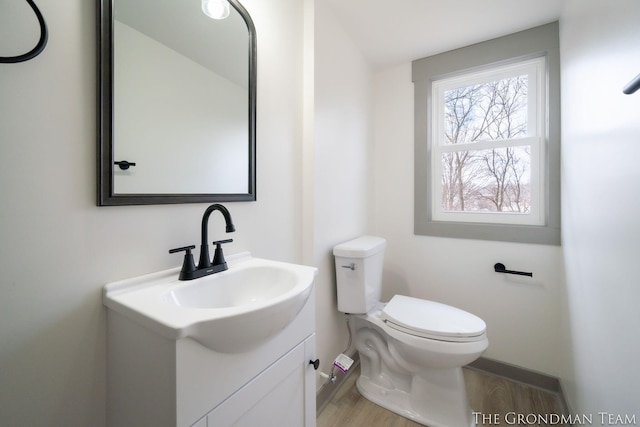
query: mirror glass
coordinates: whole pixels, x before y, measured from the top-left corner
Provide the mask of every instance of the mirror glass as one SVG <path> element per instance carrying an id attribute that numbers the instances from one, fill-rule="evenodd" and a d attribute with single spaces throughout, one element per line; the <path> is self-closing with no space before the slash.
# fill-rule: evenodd
<path id="1" fill-rule="evenodd" d="M 101 42 L 100 87 L 101 101 L 99 163 L 99 205 L 178 203 L 255 200 L 255 28 L 246 10 L 236 0 L 228 0 L 229 14 L 225 19 L 213 19 L 203 12 L 202 0 L 103 0 L 101 11 Z"/>

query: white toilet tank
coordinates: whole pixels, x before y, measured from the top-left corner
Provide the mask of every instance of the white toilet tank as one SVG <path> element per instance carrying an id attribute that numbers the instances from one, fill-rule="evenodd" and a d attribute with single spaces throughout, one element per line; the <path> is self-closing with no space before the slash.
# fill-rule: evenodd
<path id="1" fill-rule="evenodd" d="M 343 313 L 360 314 L 366 313 L 380 300 L 381 292 L 384 251 L 386 244 L 386 240 L 380 237 L 368 236 L 363 236 L 335 246 L 333 252 L 335 259 L 337 287 L 338 310 Z"/>

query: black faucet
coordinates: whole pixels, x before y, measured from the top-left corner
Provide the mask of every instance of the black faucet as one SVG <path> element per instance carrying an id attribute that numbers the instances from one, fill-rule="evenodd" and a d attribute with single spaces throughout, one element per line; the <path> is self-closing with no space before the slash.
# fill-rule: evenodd
<path id="1" fill-rule="evenodd" d="M 222 244 L 232 242 L 232 239 L 222 240 L 213 242 L 216 247 L 213 260 L 210 262 L 208 244 L 208 226 L 209 218 L 212 212 L 217 210 L 221 212 L 224 217 L 226 225 L 226 233 L 235 232 L 235 230 L 230 213 L 223 205 L 217 204 L 213 204 L 206 209 L 203 215 L 201 229 L 201 246 L 199 262 L 196 268 L 191 251 L 196 246 L 194 245 L 169 250 L 169 253 L 174 253 L 184 251 L 186 252 L 182 268 L 179 276 L 179 280 L 190 280 L 227 270 L 227 265 L 221 247 Z"/>

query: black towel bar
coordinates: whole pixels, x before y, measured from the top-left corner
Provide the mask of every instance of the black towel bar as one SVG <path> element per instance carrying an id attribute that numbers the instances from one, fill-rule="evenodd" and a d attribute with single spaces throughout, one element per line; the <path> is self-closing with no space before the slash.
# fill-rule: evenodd
<path id="1" fill-rule="evenodd" d="M 137 166 L 135 162 L 130 162 L 126 160 L 121 160 L 123 161 L 114 161 L 114 165 L 118 165 L 121 170 L 126 170 L 133 166 Z"/>
<path id="2" fill-rule="evenodd" d="M 526 276 L 533 277 L 533 273 L 531 272 L 526 272 L 510 270 L 507 270 L 504 264 L 500 263 L 496 263 L 494 266 L 494 271 L 498 273 L 502 273 L 520 275 Z"/>

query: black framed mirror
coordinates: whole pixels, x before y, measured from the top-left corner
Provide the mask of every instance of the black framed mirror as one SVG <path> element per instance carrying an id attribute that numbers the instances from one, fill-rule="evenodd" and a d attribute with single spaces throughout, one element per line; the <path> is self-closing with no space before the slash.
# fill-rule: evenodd
<path id="1" fill-rule="evenodd" d="M 99 0 L 99 102 L 97 163 L 98 169 L 98 206 L 247 201 L 256 201 L 256 31 L 250 15 L 237 0 Z M 207 9 L 208 2 L 218 3 L 230 13 L 223 19 L 213 19 Z"/>

